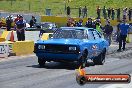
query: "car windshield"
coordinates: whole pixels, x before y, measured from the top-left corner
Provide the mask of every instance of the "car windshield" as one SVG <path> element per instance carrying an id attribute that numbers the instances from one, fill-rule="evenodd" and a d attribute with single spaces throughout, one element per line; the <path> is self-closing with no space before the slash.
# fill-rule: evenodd
<path id="1" fill-rule="evenodd" d="M 68 38 L 73 39 L 86 39 L 86 36 L 84 36 L 84 30 L 78 29 L 58 29 L 57 31 L 53 33 L 53 38 L 56 39 L 60 39 L 64 38 L 65 39 L 70 39 Z"/>

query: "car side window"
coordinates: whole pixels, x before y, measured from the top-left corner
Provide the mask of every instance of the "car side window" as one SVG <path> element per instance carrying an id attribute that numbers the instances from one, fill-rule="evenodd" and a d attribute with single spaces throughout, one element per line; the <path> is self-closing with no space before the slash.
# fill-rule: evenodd
<path id="1" fill-rule="evenodd" d="M 87 30 L 84 30 L 84 39 L 88 39 L 88 35 Z"/>
<path id="2" fill-rule="evenodd" d="M 93 40 L 94 40 L 94 36 L 92 31 L 90 30 L 88 30 L 88 39 Z"/>
<path id="3" fill-rule="evenodd" d="M 102 34 L 100 33 L 98 33 L 99 37 L 102 38 L 103 38 Z"/>
<path id="4" fill-rule="evenodd" d="M 95 39 L 100 39 L 102 37 L 97 33 L 98 32 L 94 30 L 93 32 Z"/>

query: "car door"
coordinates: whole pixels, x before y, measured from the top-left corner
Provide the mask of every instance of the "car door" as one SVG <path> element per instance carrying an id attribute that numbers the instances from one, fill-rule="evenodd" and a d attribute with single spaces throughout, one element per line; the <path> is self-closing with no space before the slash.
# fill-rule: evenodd
<path id="1" fill-rule="evenodd" d="M 94 56 L 96 56 L 97 51 L 96 50 L 98 46 L 96 39 L 97 38 L 95 38 L 93 33 L 94 29 L 89 29 L 88 32 L 88 38 L 89 42 L 88 43 L 89 57 L 92 58 Z"/>
<path id="2" fill-rule="evenodd" d="M 101 34 L 100 34 L 95 30 L 93 30 L 93 32 L 95 40 L 95 45 L 97 46 L 97 50 L 96 48 L 98 54 L 100 54 L 102 52 L 103 48 L 104 41 L 101 36 Z"/>

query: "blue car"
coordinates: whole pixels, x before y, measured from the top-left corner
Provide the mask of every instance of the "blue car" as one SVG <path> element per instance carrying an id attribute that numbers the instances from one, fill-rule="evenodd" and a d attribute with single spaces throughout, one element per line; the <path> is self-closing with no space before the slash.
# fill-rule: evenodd
<path id="1" fill-rule="evenodd" d="M 48 40 L 44 41 L 41 40 L 36 43 L 35 42 L 35 46 L 34 53 L 35 51 L 37 58 L 38 56 L 38 62 L 40 66 L 44 66 L 46 61 L 51 62 L 49 61 L 62 62 L 64 61 L 71 62 L 77 61 L 79 64 L 80 65 L 85 66 L 87 62 L 88 58 L 89 59 L 93 60 L 94 64 L 102 65 L 105 61 L 106 50 L 107 52 L 109 45 L 109 44 L 98 31 L 95 30 L 97 29 L 82 27 L 61 27 L 61 28 L 56 30 L 53 34 L 52 38 Z"/>

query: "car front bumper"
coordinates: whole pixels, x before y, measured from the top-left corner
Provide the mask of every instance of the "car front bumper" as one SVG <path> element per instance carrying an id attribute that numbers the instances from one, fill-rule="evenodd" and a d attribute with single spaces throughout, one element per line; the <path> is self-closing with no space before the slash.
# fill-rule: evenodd
<path id="1" fill-rule="evenodd" d="M 77 60 L 81 57 L 80 56 L 79 54 L 64 54 L 60 53 L 62 54 L 58 53 L 45 53 L 41 52 L 43 53 L 40 52 L 35 54 L 37 55 L 36 56 L 39 58 L 43 59 L 47 61 L 79 61 Z"/>

